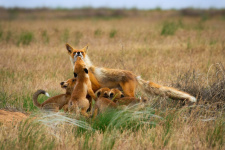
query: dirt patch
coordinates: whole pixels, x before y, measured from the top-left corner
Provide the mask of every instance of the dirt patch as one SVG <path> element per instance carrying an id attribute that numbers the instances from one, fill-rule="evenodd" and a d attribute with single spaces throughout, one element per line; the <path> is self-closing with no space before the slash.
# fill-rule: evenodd
<path id="1" fill-rule="evenodd" d="M 8 124 L 14 122 L 18 122 L 22 121 L 22 120 L 27 118 L 29 116 L 24 114 L 25 113 L 18 112 L 14 112 L 2 110 L 0 110 L 0 123 L 4 124 Z"/>

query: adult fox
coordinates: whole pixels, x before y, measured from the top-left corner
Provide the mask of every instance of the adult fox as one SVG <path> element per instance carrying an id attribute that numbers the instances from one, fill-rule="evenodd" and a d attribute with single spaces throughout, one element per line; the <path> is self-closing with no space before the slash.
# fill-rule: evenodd
<path id="1" fill-rule="evenodd" d="M 122 88 L 123 91 L 125 96 L 134 97 L 135 95 L 135 91 L 138 85 L 147 93 L 156 95 L 165 96 L 166 96 L 173 99 L 186 100 L 193 102 L 197 102 L 196 98 L 185 92 L 177 90 L 177 89 L 160 85 L 157 84 L 153 82 L 147 81 L 144 80 L 139 77 L 141 76 L 137 76 L 130 71 L 117 69 L 112 69 L 97 67 L 93 65 L 89 58 L 87 54 L 88 46 L 83 47 L 85 48 L 79 49 L 75 49 L 68 44 L 66 44 L 66 46 L 69 56 L 70 54 L 70 59 L 74 67 L 74 63 L 75 63 L 78 56 L 82 57 L 89 71 L 90 81 L 91 79 L 92 87 L 94 92 L 96 91 L 102 87 L 115 88 Z"/>

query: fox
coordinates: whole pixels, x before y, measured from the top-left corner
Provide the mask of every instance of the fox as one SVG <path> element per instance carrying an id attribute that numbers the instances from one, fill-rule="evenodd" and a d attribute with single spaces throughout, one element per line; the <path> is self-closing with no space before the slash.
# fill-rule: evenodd
<path id="1" fill-rule="evenodd" d="M 136 98 L 134 97 L 124 97 L 123 93 L 118 89 L 114 88 L 110 90 L 109 93 L 109 97 L 112 101 L 118 105 L 131 105 L 139 103 L 145 103 L 147 102 L 147 98 L 145 97 Z"/>
<path id="2" fill-rule="evenodd" d="M 87 68 L 91 74 L 90 79 L 93 86 L 98 88 L 99 89 L 102 87 L 117 88 L 122 89 L 125 97 L 134 97 L 135 95 L 135 90 L 136 90 L 138 86 L 140 86 L 142 90 L 148 94 L 152 94 L 156 95 L 165 96 L 173 99 L 186 100 L 192 102 L 197 102 L 197 99 L 193 96 L 187 93 L 174 88 L 170 87 L 163 86 L 150 81 L 146 81 L 142 79 L 141 78 L 141 77 L 136 75 L 130 71 L 118 69 L 113 69 L 98 67 L 93 65 L 87 54 L 88 49 L 88 45 L 81 49 L 75 49 L 71 46 L 68 44 L 66 44 L 66 48 L 69 55 L 70 55 L 70 59 L 73 66 L 78 56 L 82 58 L 86 64 Z"/>
<path id="3" fill-rule="evenodd" d="M 95 94 L 97 95 L 97 100 L 95 102 L 94 108 L 92 114 L 93 114 L 93 118 L 94 120 L 99 112 L 102 113 L 105 109 L 109 107 L 112 108 L 117 108 L 116 102 L 115 104 L 112 100 L 108 99 L 109 98 L 109 94 L 110 90 L 109 88 L 102 88 L 98 90 L 98 92 L 97 90 Z"/>
<path id="4" fill-rule="evenodd" d="M 72 78 L 65 81 L 64 81 L 60 83 L 61 87 L 62 88 L 66 90 L 66 92 L 65 94 L 61 94 L 50 98 L 46 100 L 46 101 L 41 104 L 38 102 L 38 97 L 40 94 L 44 94 L 48 97 L 50 97 L 48 93 L 46 91 L 42 90 L 41 89 L 36 91 L 33 95 L 33 104 L 38 107 L 44 109 L 52 109 L 56 111 L 63 109 L 66 113 L 68 110 L 67 105 L 71 96 L 71 94 L 75 85 L 76 81 L 76 78 Z"/>
<path id="5" fill-rule="evenodd" d="M 95 100 L 97 99 L 92 89 L 91 82 L 89 78 L 88 71 L 84 62 L 81 57 L 77 57 L 76 60 L 74 67 L 74 76 L 76 79 L 76 83 L 73 91 L 70 98 L 68 108 L 70 112 L 75 111 L 75 112 L 77 115 L 81 113 L 83 116 L 87 117 L 91 116 L 87 113 L 87 111 L 89 107 L 89 100 L 86 98 L 87 94 L 89 95 Z M 81 112 L 80 110 L 81 108 Z"/>

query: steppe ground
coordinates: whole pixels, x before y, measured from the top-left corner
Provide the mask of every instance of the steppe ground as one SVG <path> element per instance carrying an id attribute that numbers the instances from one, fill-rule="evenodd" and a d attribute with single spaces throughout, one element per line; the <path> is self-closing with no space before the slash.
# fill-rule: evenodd
<path id="1" fill-rule="evenodd" d="M 31 116 L 21 122 L 15 122 L 5 125 L 4 121 L 0 123 L 0 149 L 7 149 L 138 149 L 225 149 L 225 115 L 224 111 L 225 93 L 225 19 L 224 15 L 210 16 L 205 15 L 195 16 L 186 16 L 177 11 L 140 11 L 134 10 L 125 15 L 106 16 L 71 17 L 72 12 L 64 9 L 53 13 L 48 11 L 38 12 L 19 12 L 11 10 L 1 14 L 0 26 L 0 108 L 9 111 L 18 111 Z M 71 115 L 62 112 L 54 113 L 41 111 L 33 105 L 32 94 L 39 89 L 43 89 L 53 96 L 64 92 L 59 83 L 73 77 L 72 67 L 64 43 L 68 43 L 75 48 L 81 48 L 89 44 L 88 54 L 94 65 L 103 67 L 129 70 L 145 79 L 162 85 L 174 87 L 187 92 L 197 97 L 199 103 L 193 104 L 185 103 L 162 97 L 145 95 L 141 90 L 137 90 L 137 96 L 144 94 L 149 100 L 147 106 L 115 111 L 111 110 L 104 114 L 99 116 L 96 120 L 81 118 L 81 123 Z M 48 97 L 40 96 L 39 101 L 43 102 Z M 67 17 L 62 15 L 71 14 Z"/>

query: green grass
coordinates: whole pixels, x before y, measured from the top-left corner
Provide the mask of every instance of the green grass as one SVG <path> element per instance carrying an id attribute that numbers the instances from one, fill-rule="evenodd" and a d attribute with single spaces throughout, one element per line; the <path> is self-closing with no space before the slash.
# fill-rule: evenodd
<path id="1" fill-rule="evenodd" d="M 224 142 L 225 128 L 225 121 L 221 119 L 222 120 L 217 121 L 214 128 L 211 128 L 211 129 L 207 131 L 206 140 L 208 142 L 208 146 L 211 148 L 215 148 L 215 146 L 219 145 L 219 147 L 220 149 L 223 145 L 225 141 Z"/>
<path id="2" fill-rule="evenodd" d="M 45 29 L 42 33 L 42 35 L 41 35 L 44 43 L 47 44 L 49 43 L 49 35 L 48 35 L 46 30 Z"/>
<path id="3" fill-rule="evenodd" d="M 38 122 L 30 121 L 30 119 L 25 120 L 27 121 L 22 122 L 16 127 L 18 131 L 19 132 L 15 135 L 14 133 L 14 136 L 8 136 L 5 140 L 5 141 L 0 143 L 0 149 L 4 150 L 5 149 L 22 149 L 27 150 L 44 149 L 49 150 L 53 149 L 55 145 L 55 141 L 54 138 L 49 138 L 49 136 L 45 131 L 45 127 L 39 123 Z M 10 134 L 13 131 L 9 131 Z"/>
<path id="4" fill-rule="evenodd" d="M 109 34 L 110 39 L 111 38 L 114 38 L 116 35 L 117 34 L 117 30 L 116 29 L 112 29 Z"/>
<path id="5" fill-rule="evenodd" d="M 17 44 L 18 46 L 21 45 L 28 45 L 33 41 L 34 37 L 33 33 L 28 31 L 26 31 L 22 32 L 19 36 L 19 40 L 18 38 Z"/>
<path id="6" fill-rule="evenodd" d="M 96 36 L 100 36 L 102 34 L 102 30 L 100 29 L 96 29 L 94 32 L 95 37 Z"/>
<path id="7" fill-rule="evenodd" d="M 174 22 L 164 22 L 161 32 L 161 35 L 166 35 L 164 36 L 170 35 L 174 35 L 177 30 L 178 30 L 179 26 L 180 25 Z"/>

